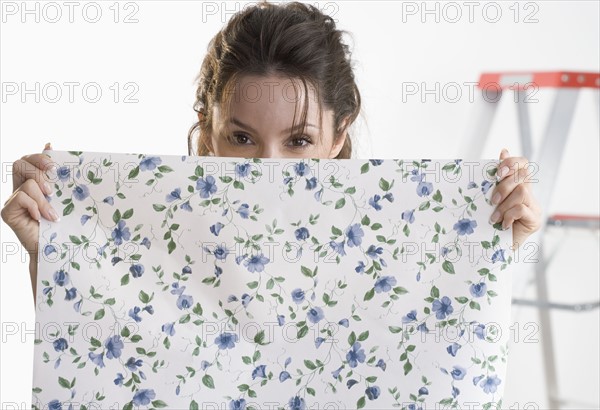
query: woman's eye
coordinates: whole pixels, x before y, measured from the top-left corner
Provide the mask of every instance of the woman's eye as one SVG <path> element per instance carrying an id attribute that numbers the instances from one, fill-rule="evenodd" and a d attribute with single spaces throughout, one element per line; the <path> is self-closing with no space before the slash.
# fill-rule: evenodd
<path id="1" fill-rule="evenodd" d="M 234 144 L 243 145 L 247 145 L 246 143 L 249 139 L 247 135 L 243 134 L 234 134 L 232 138 L 230 138 Z"/>
<path id="2" fill-rule="evenodd" d="M 312 144 L 311 140 L 309 138 L 303 137 L 301 138 L 296 138 L 292 139 L 292 146 L 295 148 L 305 148 Z"/>

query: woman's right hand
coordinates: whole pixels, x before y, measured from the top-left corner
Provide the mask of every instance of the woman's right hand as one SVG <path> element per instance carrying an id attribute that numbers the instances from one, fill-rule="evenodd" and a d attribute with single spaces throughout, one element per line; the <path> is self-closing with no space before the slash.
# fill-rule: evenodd
<path id="1" fill-rule="evenodd" d="M 37 267 L 39 224 L 41 217 L 51 221 L 56 221 L 60 220 L 57 213 L 52 207 L 44 195 L 53 196 L 53 189 L 49 178 L 45 173 L 51 168 L 52 162 L 49 156 L 41 153 L 37 154 L 26 155 L 14 162 L 12 167 L 13 175 L 13 192 L 4 205 L 1 211 L 2 220 L 14 231 L 18 239 L 30 255 L 30 271 L 34 300 L 35 296 L 37 275 Z M 49 142 L 44 149 L 52 149 Z"/>

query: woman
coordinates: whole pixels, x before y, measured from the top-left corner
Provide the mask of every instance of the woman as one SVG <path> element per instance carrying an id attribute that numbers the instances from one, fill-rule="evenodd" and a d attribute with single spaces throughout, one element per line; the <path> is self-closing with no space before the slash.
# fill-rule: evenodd
<path id="1" fill-rule="evenodd" d="M 250 7 L 235 15 L 211 41 L 199 75 L 195 109 L 199 118 L 188 134 L 188 152 L 203 156 L 281 158 L 322 158 L 349 159 L 352 154 L 352 143 L 347 131 L 360 113 L 361 100 L 352 69 L 349 48 L 342 40 L 343 31 L 337 30 L 332 18 L 323 14 L 314 6 L 295 2 L 277 5 L 264 2 L 254 7 Z M 13 163 L 13 193 L 2 208 L 1 217 L 15 232 L 19 240 L 30 254 L 30 276 L 35 300 L 39 222 L 41 216 L 54 222 L 60 219 L 44 195 L 52 195 L 50 179 L 45 173 L 51 165 L 49 157 L 43 154 L 24 155 Z M 494 189 L 492 200 L 497 206 L 491 222 L 502 222 L 504 228 L 513 227 L 513 246 L 517 247 L 541 225 L 540 206 L 532 195 L 529 183 L 524 181 L 527 176 L 527 158 L 509 156 L 504 149 L 500 155 L 499 173 L 502 179 Z M 295 123 L 297 106 L 302 106 L 300 124 Z M 193 135 L 197 129 L 200 133 L 196 139 Z M 48 143 L 44 149 L 52 149 Z"/>

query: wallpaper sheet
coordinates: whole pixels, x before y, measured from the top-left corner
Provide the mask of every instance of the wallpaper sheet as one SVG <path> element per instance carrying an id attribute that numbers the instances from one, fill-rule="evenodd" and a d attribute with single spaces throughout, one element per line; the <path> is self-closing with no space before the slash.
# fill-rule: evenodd
<path id="1" fill-rule="evenodd" d="M 494 208 L 490 200 L 499 160 L 357 159 L 340 160 L 209 157 L 64 151 L 45 151 L 59 167 L 51 176 L 56 193 L 48 199 L 61 216 L 60 222 L 41 221 L 36 316 L 42 334 L 35 341 L 32 404 L 37 409 L 357 409 L 495 408 L 501 404 L 506 375 L 511 299 L 512 230 L 488 222 Z"/>

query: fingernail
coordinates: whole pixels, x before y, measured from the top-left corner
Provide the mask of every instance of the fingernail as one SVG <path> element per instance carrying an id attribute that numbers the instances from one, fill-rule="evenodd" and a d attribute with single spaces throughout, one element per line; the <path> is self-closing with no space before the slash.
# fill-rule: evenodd
<path id="1" fill-rule="evenodd" d="M 499 203 L 501 198 L 501 194 L 499 193 L 495 193 L 492 199 L 492 203 L 495 204 L 495 205 Z"/>
<path id="2" fill-rule="evenodd" d="M 492 224 L 498 222 L 500 215 L 499 211 L 495 211 L 491 216 L 490 220 Z"/>
<path id="3" fill-rule="evenodd" d="M 60 218 L 56 212 L 52 207 L 50 207 L 49 212 L 50 215 L 52 220 L 56 222 L 60 221 Z"/>
<path id="4" fill-rule="evenodd" d="M 505 166 L 503 166 L 498 172 L 498 176 L 500 177 L 504 177 L 509 171 L 509 168 Z"/>
<path id="5" fill-rule="evenodd" d="M 50 142 L 49 142 L 45 144 L 44 150 L 49 150 L 50 148 Z"/>
<path id="6" fill-rule="evenodd" d="M 51 196 L 53 195 L 53 191 L 52 188 L 49 183 L 45 182 L 44 183 L 43 185 L 45 193 L 49 196 Z"/>

